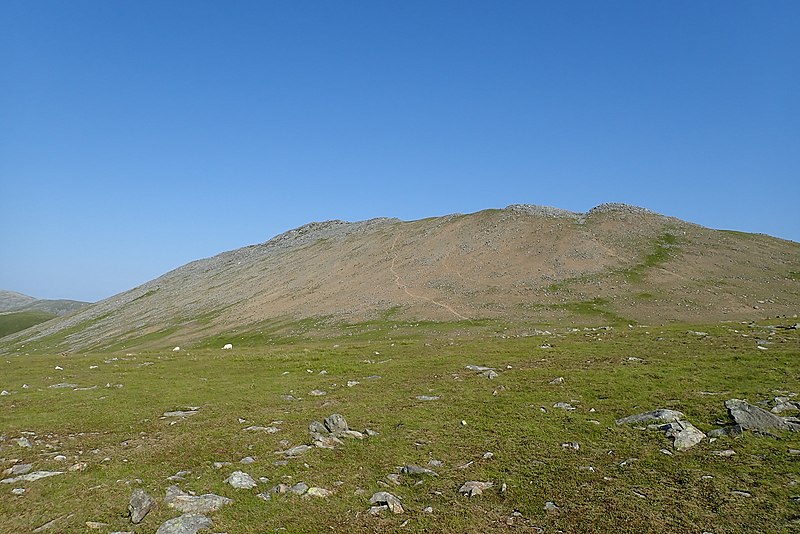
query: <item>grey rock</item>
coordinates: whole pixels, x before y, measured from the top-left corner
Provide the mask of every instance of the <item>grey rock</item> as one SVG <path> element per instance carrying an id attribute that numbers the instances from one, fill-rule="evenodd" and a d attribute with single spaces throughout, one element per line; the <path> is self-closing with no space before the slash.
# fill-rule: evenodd
<path id="1" fill-rule="evenodd" d="M 663 431 L 667 437 L 673 437 L 673 447 L 678 450 L 685 450 L 690 448 L 701 442 L 707 436 L 687 421 L 674 421 L 660 426 L 659 429 Z"/>
<path id="2" fill-rule="evenodd" d="M 725 402 L 725 406 L 728 410 L 731 417 L 744 429 L 760 431 L 780 430 L 784 430 L 788 429 L 789 425 L 785 420 L 761 408 L 752 405 L 740 399 L 730 399 Z"/>
<path id="3" fill-rule="evenodd" d="M 435 401 L 440 399 L 440 397 L 438 396 L 420 395 L 415 397 L 417 400 L 424 401 Z"/>
<path id="4" fill-rule="evenodd" d="M 328 394 L 326 393 L 328 392 L 321 390 L 316 389 L 309 392 L 309 395 L 314 396 L 324 396 Z"/>
<path id="5" fill-rule="evenodd" d="M 553 407 L 570 411 L 574 411 L 576 408 L 569 403 L 563 402 L 558 402 L 553 405 Z"/>
<path id="6" fill-rule="evenodd" d="M 279 428 L 271 426 L 267 427 L 254 425 L 245 428 L 242 430 L 249 431 L 262 431 L 270 434 L 279 432 L 280 430 Z"/>
<path id="7" fill-rule="evenodd" d="M 409 475 L 419 475 L 438 476 L 438 473 L 430 469 L 413 464 L 409 464 L 404 466 L 401 470 L 401 473 Z"/>
<path id="8" fill-rule="evenodd" d="M 376 504 L 379 506 L 386 506 L 392 512 L 396 514 L 400 514 L 404 512 L 400 499 L 391 493 L 381 491 L 373 494 L 370 499 L 370 504 Z"/>
<path id="9" fill-rule="evenodd" d="M 168 418 L 171 417 L 179 417 L 179 418 L 191 416 L 199 413 L 199 410 L 177 410 L 175 411 L 169 411 L 162 414 L 162 417 Z"/>
<path id="10" fill-rule="evenodd" d="M 360 432 L 352 430 L 341 431 L 335 434 L 339 437 L 347 437 L 361 440 L 365 438 L 364 434 Z"/>
<path id="11" fill-rule="evenodd" d="M 290 488 L 291 487 L 286 484 L 280 483 L 269 490 L 269 493 L 282 495 L 288 493 L 288 492 Z"/>
<path id="12" fill-rule="evenodd" d="M 276 454 L 282 454 L 289 457 L 297 456 L 305 453 L 313 448 L 312 446 L 303 444 L 281 451 L 277 451 Z"/>
<path id="13" fill-rule="evenodd" d="M 61 471 L 35 471 L 35 472 L 24 474 L 16 477 L 4 479 L 0 480 L 0 483 L 10 484 L 20 482 L 30 482 L 49 477 L 62 474 L 64 473 Z"/>
<path id="14" fill-rule="evenodd" d="M 491 379 L 497 378 L 499 376 L 498 373 L 493 370 L 489 370 L 481 373 L 481 376 Z"/>
<path id="15" fill-rule="evenodd" d="M 309 426 L 309 432 L 313 434 L 326 434 L 330 432 L 323 423 L 318 421 L 312 421 Z"/>
<path id="16" fill-rule="evenodd" d="M 341 440 L 334 436 L 329 434 L 314 434 L 312 437 L 314 438 L 313 445 L 318 448 L 333 449 L 337 446 L 344 444 Z"/>
<path id="17" fill-rule="evenodd" d="M 190 470 L 183 470 L 178 472 L 174 475 L 167 477 L 167 480 L 172 481 L 184 481 L 186 476 L 190 475 L 193 472 Z"/>
<path id="18" fill-rule="evenodd" d="M 79 384 L 67 383 L 59 383 L 48 386 L 48 388 L 53 389 L 70 389 L 77 388 Z"/>
<path id="19" fill-rule="evenodd" d="M 748 498 L 752 497 L 752 494 L 749 492 L 738 490 L 734 490 L 730 492 L 730 493 L 737 496 Z"/>
<path id="20" fill-rule="evenodd" d="M 559 506 L 555 504 L 555 503 L 551 501 L 547 501 L 544 507 L 545 511 L 551 512 L 559 510 Z"/>
<path id="21" fill-rule="evenodd" d="M 255 461 L 254 457 L 248 456 L 243 458 L 238 462 L 241 464 L 245 464 L 245 465 L 254 463 Z"/>
<path id="22" fill-rule="evenodd" d="M 481 372 L 492 371 L 494 370 L 494 368 L 483 366 L 472 365 L 468 365 L 464 368 L 477 372 Z"/>
<path id="23" fill-rule="evenodd" d="M 555 378 L 548 383 L 551 385 L 559 385 L 564 383 L 564 377 L 558 377 L 556 378 Z"/>
<path id="24" fill-rule="evenodd" d="M 226 483 L 237 489 L 250 489 L 257 486 L 257 482 L 248 474 L 244 472 L 240 471 L 234 471 L 229 477 L 225 479 L 225 483 Z"/>
<path id="25" fill-rule="evenodd" d="M 128 514 L 132 523 L 136 524 L 140 523 L 145 516 L 152 510 L 155 505 L 155 500 L 142 489 L 137 487 L 132 493 L 128 507 Z"/>
<path id="26" fill-rule="evenodd" d="M 372 506 L 368 509 L 368 513 L 371 515 L 377 515 L 389 509 L 389 505 L 375 505 L 377 506 Z"/>
<path id="27" fill-rule="evenodd" d="M 32 470 L 32 464 L 17 464 L 5 470 L 4 473 L 10 475 L 22 475 L 28 473 Z"/>
<path id="28" fill-rule="evenodd" d="M 669 409 L 658 409 L 651 411 L 624 417 L 616 420 L 617 425 L 640 423 L 650 421 L 671 422 L 681 420 L 684 416 L 683 412 Z"/>
<path id="29" fill-rule="evenodd" d="M 202 514 L 215 512 L 225 505 L 233 502 L 233 500 L 228 498 L 213 494 L 205 494 L 197 496 L 191 495 L 182 491 L 176 486 L 170 486 L 167 490 L 164 502 L 169 508 L 174 508 L 183 513 L 189 513 Z"/>
<path id="30" fill-rule="evenodd" d="M 736 454 L 734 450 L 728 449 L 724 450 L 719 450 L 711 451 L 711 454 L 716 456 L 723 457 L 728 457 L 732 456 Z"/>
<path id="31" fill-rule="evenodd" d="M 470 497 L 480 495 L 486 490 L 490 488 L 494 485 L 492 482 L 468 481 L 463 484 L 459 490 L 460 493 L 463 493 Z"/>
<path id="32" fill-rule="evenodd" d="M 302 482 L 298 482 L 289 488 L 287 492 L 299 495 L 303 495 L 308 491 L 309 487 L 306 483 Z"/>
<path id="33" fill-rule="evenodd" d="M 28 439 L 24 437 L 21 437 L 14 440 L 17 445 L 24 448 L 30 448 L 33 446 L 32 445 Z"/>
<path id="34" fill-rule="evenodd" d="M 385 476 L 387 479 L 396 485 L 401 485 L 401 479 L 400 475 L 396 474 L 389 474 Z"/>
<path id="35" fill-rule="evenodd" d="M 14 495 L 18 495 L 16 496 L 22 495 L 24 494 L 26 490 L 23 488 L 15 488 L 10 492 Z"/>
<path id="36" fill-rule="evenodd" d="M 332 414 L 324 420 L 324 425 L 330 433 L 334 433 L 344 432 L 350 429 L 346 420 L 342 415 L 338 414 Z"/>
<path id="37" fill-rule="evenodd" d="M 324 488 L 318 487 L 310 487 L 304 495 L 310 497 L 322 498 L 326 498 L 333 494 L 333 492 Z"/>
<path id="38" fill-rule="evenodd" d="M 161 525 L 156 532 L 156 534 L 195 534 L 199 531 L 205 529 L 209 529 L 213 524 L 211 520 L 203 515 L 194 513 L 187 513 L 175 518 L 168 520 Z"/>
<path id="39" fill-rule="evenodd" d="M 717 438 L 725 436 L 732 437 L 738 437 L 743 434 L 743 430 L 741 425 L 735 423 L 733 424 L 724 426 L 724 427 L 714 429 L 708 432 L 708 437 L 713 438 Z"/>

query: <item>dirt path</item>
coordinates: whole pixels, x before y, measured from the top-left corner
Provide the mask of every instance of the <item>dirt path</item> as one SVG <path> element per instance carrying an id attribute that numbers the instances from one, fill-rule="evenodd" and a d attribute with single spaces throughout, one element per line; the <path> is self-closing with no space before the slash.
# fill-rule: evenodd
<path id="1" fill-rule="evenodd" d="M 464 320 L 468 320 L 468 318 L 459 313 L 448 305 L 427 297 L 413 293 L 409 290 L 407 285 L 401 282 L 400 275 L 396 272 L 395 267 L 396 255 L 392 253 L 392 258 L 390 268 L 391 273 L 395 278 L 395 282 L 398 288 L 403 290 L 407 295 L 413 298 L 424 300 L 447 310 L 460 319 Z M 393 252 L 399 236 L 395 236 L 389 252 Z"/>

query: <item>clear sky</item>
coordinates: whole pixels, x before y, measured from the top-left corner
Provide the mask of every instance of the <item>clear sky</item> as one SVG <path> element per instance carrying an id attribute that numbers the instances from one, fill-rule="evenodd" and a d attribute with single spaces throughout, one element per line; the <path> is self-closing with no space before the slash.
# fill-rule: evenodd
<path id="1" fill-rule="evenodd" d="M 626 202 L 711 227 L 764 233 L 800 242 L 800 1 L 785 1 L 451 1 L 54 1 L 0 1 L 0 287 L 40 297 L 98 300 L 139 285 L 189 261 L 265 240 L 283 231 L 314 220 L 359 220 L 382 215 L 410 219 L 531 202 L 583 212 L 602 202 Z"/>

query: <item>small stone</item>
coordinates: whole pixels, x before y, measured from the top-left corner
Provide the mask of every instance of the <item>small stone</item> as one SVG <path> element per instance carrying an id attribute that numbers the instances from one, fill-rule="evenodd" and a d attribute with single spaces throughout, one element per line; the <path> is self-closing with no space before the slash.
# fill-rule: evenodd
<path id="1" fill-rule="evenodd" d="M 89 465 L 85 462 L 79 462 L 74 464 L 68 468 L 68 471 L 73 472 L 83 471 L 87 469 Z"/>
<path id="2" fill-rule="evenodd" d="M 193 472 L 190 470 L 183 470 L 178 472 L 174 475 L 167 477 L 167 480 L 172 481 L 184 481 L 186 476 L 190 475 Z"/>
<path id="3" fill-rule="evenodd" d="M 299 445 L 283 451 L 277 451 L 276 454 L 282 454 L 291 457 L 300 455 L 312 449 L 314 447 L 304 444 Z"/>
<path id="4" fill-rule="evenodd" d="M 576 408 L 569 403 L 563 402 L 558 402 L 553 405 L 553 409 L 554 408 L 562 409 L 570 411 L 574 411 Z"/>
<path id="5" fill-rule="evenodd" d="M 10 478 L 0 480 L 0 483 L 9 484 L 20 482 L 30 482 L 49 477 L 59 475 L 64 473 L 61 471 L 37 471 Z"/>
<path id="6" fill-rule="evenodd" d="M 490 488 L 494 485 L 492 482 L 468 481 L 463 484 L 459 490 L 460 493 L 463 493 L 470 497 L 480 495 L 486 490 Z"/>
<path id="7" fill-rule="evenodd" d="M 372 495 L 369 502 L 372 504 L 376 504 L 379 506 L 386 506 L 392 512 L 396 514 L 400 514 L 404 512 L 400 499 L 391 493 L 380 491 L 382 492 L 377 492 Z"/>
<path id="8" fill-rule="evenodd" d="M 489 379 L 494 379 L 498 377 L 500 375 L 493 370 L 489 370 L 481 373 L 481 376 L 485 377 Z"/>
<path id="9" fill-rule="evenodd" d="M 490 459 L 495 455 L 491 452 L 487 452 L 483 454 L 482 459 Z"/>
<path id="10" fill-rule="evenodd" d="M 29 440 L 25 437 L 21 437 L 14 440 L 17 445 L 24 448 L 30 448 L 33 446 L 32 445 Z"/>
<path id="11" fill-rule="evenodd" d="M 417 476 L 415 475 L 424 476 L 438 476 L 438 473 L 430 469 L 412 464 L 402 466 L 401 473 L 408 475 Z"/>
<path id="12" fill-rule="evenodd" d="M 11 395 L 9 394 L 11 393 L 6 390 L 2 390 L 2 392 L 0 392 L 0 396 L 6 396 Z"/>
<path id="13" fill-rule="evenodd" d="M 726 450 L 721 450 L 711 451 L 711 454 L 716 456 L 723 457 L 728 457 L 732 456 L 736 454 L 734 450 L 728 449 Z"/>
<path id="14" fill-rule="evenodd" d="M 365 436 L 360 432 L 352 430 L 345 430 L 347 431 L 339 432 L 338 431 L 337 436 L 342 437 L 347 437 L 355 439 L 363 440 Z"/>
<path id="15" fill-rule="evenodd" d="M 730 493 L 737 496 L 748 498 L 752 497 L 752 494 L 748 492 L 744 491 L 736 490 L 734 490 L 730 492 Z"/>
<path id="16" fill-rule="evenodd" d="M 255 461 L 254 457 L 248 456 L 243 458 L 238 462 L 241 464 L 245 464 L 245 465 L 254 463 Z"/>
<path id="17" fill-rule="evenodd" d="M 347 387 L 353 387 L 360 384 L 360 382 L 352 380 L 347 382 Z"/>
<path id="18" fill-rule="evenodd" d="M 417 400 L 424 401 L 435 401 L 441 399 L 439 398 L 441 397 L 437 396 L 420 395 L 415 397 Z"/>
<path id="19" fill-rule="evenodd" d="M 167 418 L 175 417 L 179 418 L 188 417 L 197 414 L 200 410 L 177 410 L 173 411 L 169 411 L 162 414 L 162 417 Z"/>
<path id="20" fill-rule="evenodd" d="M 553 512 L 558 510 L 559 506 L 555 504 L 555 503 L 551 501 L 547 501 L 544 506 L 544 510 L 548 512 Z"/>
<path id="21" fill-rule="evenodd" d="M 576 451 L 580 449 L 580 446 L 578 442 L 566 442 L 568 443 L 563 443 L 561 444 L 562 448 L 576 450 Z"/>
<path id="22" fill-rule="evenodd" d="M 788 454 L 794 456 L 800 455 L 800 450 L 796 449 L 788 449 Z"/>
<path id="23" fill-rule="evenodd" d="M 259 432 L 262 431 L 271 434 L 279 432 L 280 430 L 279 428 L 271 426 L 267 427 L 261 426 L 250 426 L 243 429 L 245 431 Z"/>
<path id="24" fill-rule="evenodd" d="M 4 471 L 5 474 L 14 475 L 20 475 L 28 473 L 32 470 L 32 464 L 17 464 L 9 468 Z"/>
<path id="25" fill-rule="evenodd" d="M 662 448 L 661 450 L 660 448 L 660 452 L 668 456 L 673 456 L 673 454 L 671 451 Z"/>
<path id="26" fill-rule="evenodd" d="M 706 435 L 687 421 L 676 421 L 657 427 L 664 432 L 666 437 L 673 437 L 673 446 L 678 450 L 686 450 L 700 443 L 706 436 Z"/>
<path id="27" fill-rule="evenodd" d="M 319 487 L 309 487 L 305 495 L 311 497 L 326 498 L 333 494 L 333 492 L 329 490 Z"/>
<path id="28" fill-rule="evenodd" d="M 385 478 L 396 485 L 400 485 L 401 483 L 401 479 L 400 475 L 396 474 L 388 474 Z"/>
<path id="29" fill-rule="evenodd" d="M 164 502 L 169 508 L 174 508 L 183 513 L 198 513 L 202 514 L 216 512 L 225 505 L 233 502 L 233 500 L 228 498 L 213 494 L 206 494 L 195 496 L 184 492 L 176 486 L 170 486 L 167 490 Z"/>
<path id="30" fill-rule="evenodd" d="M 370 429 L 366 429 L 365 431 L 366 435 L 371 437 L 380 435 L 380 433 L 374 430 Z"/>
<path id="31" fill-rule="evenodd" d="M 86 527 L 90 529 L 99 529 L 108 527 L 109 525 L 108 523 L 93 521 L 88 521 L 86 522 L 85 523 Z"/>
<path id="32" fill-rule="evenodd" d="M 289 488 L 288 492 L 298 495 L 303 495 L 308 491 L 309 487 L 305 482 L 299 482 Z"/>
<path id="33" fill-rule="evenodd" d="M 733 424 L 724 426 L 724 427 L 713 429 L 708 432 L 708 438 L 717 438 L 725 436 L 732 437 L 738 437 L 743 434 L 743 430 L 741 425 L 735 423 Z"/>
<path id="34" fill-rule="evenodd" d="M 213 463 L 213 467 L 217 469 L 220 469 L 224 467 L 232 465 L 232 463 L 230 462 L 226 462 L 222 461 L 224 462 L 215 462 Z"/>
<path id="35" fill-rule="evenodd" d="M 63 455 L 57 455 L 52 459 L 55 461 L 57 461 L 62 462 L 67 460 L 67 457 Z"/>
<path id="36" fill-rule="evenodd" d="M 317 433 L 318 434 L 326 434 L 330 432 L 327 428 L 322 422 L 316 421 L 312 421 L 309 425 L 309 432 L 313 434 Z"/>
<path id="37" fill-rule="evenodd" d="M 257 486 L 257 482 L 248 474 L 241 471 L 235 471 L 227 478 L 223 481 L 228 484 L 237 489 L 249 489 Z"/>
<path id="38" fill-rule="evenodd" d="M 15 488 L 11 490 L 12 495 L 18 495 L 16 496 L 22 495 L 24 494 L 26 490 L 23 488 Z"/>
<path id="39" fill-rule="evenodd" d="M 483 372 L 487 371 L 494 370 L 494 368 L 482 366 L 470 365 L 468 365 L 464 368 L 477 372 Z"/>
<path id="40" fill-rule="evenodd" d="M 323 396 L 327 395 L 327 392 L 322 390 L 321 390 L 316 389 L 309 392 L 309 395 L 316 396 Z"/>
<path id="41" fill-rule="evenodd" d="M 150 512 L 155 505 L 155 500 L 142 489 L 138 488 L 133 490 L 128 507 L 128 514 L 132 523 L 136 524 L 140 523 L 145 516 Z"/>
<path id="42" fill-rule="evenodd" d="M 551 385 L 559 385 L 564 383 L 564 377 L 558 377 L 556 378 L 555 378 L 548 383 Z"/>
<path id="43" fill-rule="evenodd" d="M 423 512 L 428 513 L 433 513 L 434 509 L 431 507 L 429 506 L 425 508 L 424 507 Z"/>
<path id="44" fill-rule="evenodd" d="M 211 520 L 203 515 L 194 513 L 187 513 L 173 519 L 168 520 L 161 525 L 156 532 L 156 534 L 195 534 L 200 530 L 210 528 L 213 524 Z"/>

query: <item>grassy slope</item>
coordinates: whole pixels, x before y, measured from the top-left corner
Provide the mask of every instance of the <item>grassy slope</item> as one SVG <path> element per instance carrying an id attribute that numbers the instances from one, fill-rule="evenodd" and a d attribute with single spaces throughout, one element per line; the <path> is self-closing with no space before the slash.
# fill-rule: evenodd
<path id="1" fill-rule="evenodd" d="M 24 312 L 15 312 L 0 314 L 0 338 L 44 322 L 56 317 L 56 315 L 48 312 L 34 311 L 26 311 Z"/>
<path id="2" fill-rule="evenodd" d="M 26 531 L 62 515 L 59 532 L 82 532 L 84 521 L 106 521 L 110 529 L 152 533 L 162 521 L 179 514 L 161 505 L 138 526 L 128 525 L 123 517 L 132 486 L 143 486 L 160 501 L 169 482 L 164 478 L 186 468 L 193 473 L 181 487 L 201 493 L 212 492 L 235 498 L 235 503 L 214 514 L 214 531 L 267 532 L 282 527 L 291 532 L 349 531 L 482 532 L 507 529 L 506 520 L 517 509 L 516 527 L 574 532 L 779 532 L 800 514 L 791 497 L 799 493 L 797 459 L 786 454 L 789 448 L 800 449 L 800 435 L 786 434 L 780 440 L 749 434 L 737 440 L 706 441 L 690 451 L 669 456 L 658 451 L 670 444 L 660 433 L 615 426 L 616 417 L 660 407 L 681 409 L 696 426 L 708 431 L 716 419 L 726 419 L 722 401 L 733 396 L 758 401 L 776 396 L 776 390 L 800 392 L 797 364 L 800 342 L 798 331 L 777 330 L 767 351 L 757 350 L 755 338 L 768 338 L 765 328 L 728 324 L 704 327 L 711 335 L 699 338 L 680 326 L 623 328 L 515 337 L 527 329 L 495 323 L 414 325 L 377 321 L 329 332 L 326 339 L 307 338 L 300 324 L 289 337 L 243 336 L 214 339 L 210 345 L 178 352 L 11 357 L 4 362 L 0 387 L 13 393 L 0 398 L 0 458 L 33 462 L 35 469 L 61 469 L 79 460 L 90 464 L 86 471 L 16 485 L 30 488 L 23 497 L 12 497 L 9 487 L 0 487 L 0 532 Z M 337 411 L 356 429 L 373 428 L 382 434 L 359 442 L 349 441 L 335 451 L 314 450 L 284 466 L 273 466 L 282 438 L 294 445 L 308 441 L 307 424 Z M 403 498 L 406 514 L 372 517 L 365 513 L 371 493 L 385 489 L 378 481 L 405 463 L 425 464 L 432 458 L 444 461 L 438 476 L 415 487 L 412 480 L 387 489 Z M 262 492 L 277 483 L 302 481 L 336 491 L 324 501 L 288 497 L 262 502 L 253 490 L 234 490 L 222 482 L 229 473 L 236 469 L 271 479 L 257 489 Z M 465 480 L 492 480 L 509 486 L 469 500 L 456 492 Z M 172 425 L 159 414 L 186 405 L 202 406 L 199 414 Z M 502 372 L 491 381 L 464 369 L 467 364 L 491 365 Z M 266 425 L 281 420 L 280 433 L 269 435 L 241 431 L 247 424 Z M 22 449 L 9 442 L 24 431 L 36 431 L 33 449 Z M 97 390 L 47 389 L 48 385 L 68 381 Z M 551 408 L 557 401 L 571 402 L 579 408 L 573 413 Z M 736 449 L 733 458 L 714 457 L 710 450 Z M 562 508 L 553 514 L 543 511 L 545 501 L 554 501 Z M 253 465 L 241 466 L 235 462 L 247 455 L 258 458 Z M 417 394 L 442 396 L 437 402 L 417 401 Z M 564 450 L 561 443 L 579 441 L 580 451 Z M 213 461 L 233 461 L 234 465 L 217 471 Z M 67 465 L 52 460 L 57 451 L 69 457 Z M 751 491 L 753 498 L 736 497 L 731 490 Z M 323 398 L 307 395 L 316 388 L 329 391 Z M 220 351 L 223 341 L 233 341 L 234 351 Z M 282 401 L 281 394 L 293 394 L 302 401 Z M 556 376 L 566 377 L 563 385 L 548 384 Z M 482 460 L 483 452 L 494 452 L 494 458 Z"/>

